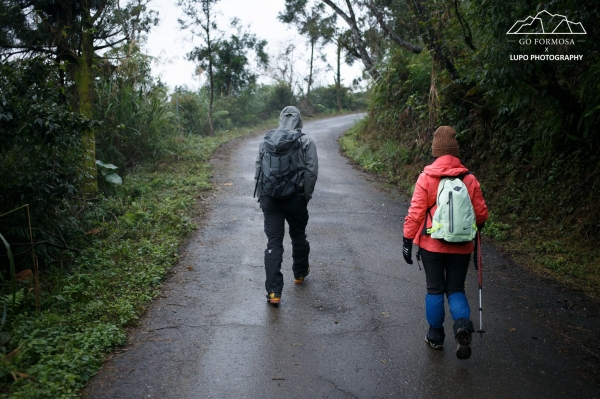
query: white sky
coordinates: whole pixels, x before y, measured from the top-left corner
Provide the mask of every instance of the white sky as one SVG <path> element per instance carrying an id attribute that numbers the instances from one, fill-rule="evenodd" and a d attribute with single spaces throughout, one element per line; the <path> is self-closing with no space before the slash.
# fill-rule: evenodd
<path id="1" fill-rule="evenodd" d="M 152 0 L 149 7 L 159 12 L 160 23 L 150 31 L 146 48 L 146 53 L 159 59 L 153 66 L 153 74 L 158 77 L 172 89 L 176 86 L 186 85 L 191 89 L 196 89 L 203 81 L 203 77 L 194 76 L 195 64 L 186 60 L 186 55 L 193 47 L 189 33 L 180 31 L 177 20 L 182 14 L 175 0 Z M 221 0 L 215 5 L 218 15 L 217 22 L 219 29 L 229 33 L 230 20 L 235 17 L 239 18 L 243 26 L 250 25 L 250 32 L 256 34 L 259 39 L 266 39 L 268 43 L 267 51 L 272 58 L 289 43 L 297 44 L 295 55 L 297 62 L 295 68 L 301 75 L 308 75 L 309 49 L 304 38 L 298 34 L 296 28 L 279 22 L 277 18 L 278 13 L 284 9 L 285 0 Z M 350 86 L 354 79 L 361 76 L 362 65 L 359 60 L 352 67 L 342 64 L 342 84 Z M 318 62 L 319 73 L 315 75 L 315 85 L 334 84 L 334 71 L 326 71 L 326 64 Z M 335 68 L 336 52 L 334 45 L 328 45 L 325 49 L 328 63 Z M 263 75 L 258 82 L 269 83 L 273 81 Z"/>

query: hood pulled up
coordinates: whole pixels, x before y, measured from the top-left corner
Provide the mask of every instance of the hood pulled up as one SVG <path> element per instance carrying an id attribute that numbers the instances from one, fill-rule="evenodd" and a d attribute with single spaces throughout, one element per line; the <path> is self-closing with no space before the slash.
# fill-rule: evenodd
<path id="1" fill-rule="evenodd" d="M 279 122 L 279 129 L 291 131 L 300 131 L 303 126 L 302 120 L 300 112 L 297 107 L 291 106 L 286 106 L 282 111 L 280 115 Z"/>

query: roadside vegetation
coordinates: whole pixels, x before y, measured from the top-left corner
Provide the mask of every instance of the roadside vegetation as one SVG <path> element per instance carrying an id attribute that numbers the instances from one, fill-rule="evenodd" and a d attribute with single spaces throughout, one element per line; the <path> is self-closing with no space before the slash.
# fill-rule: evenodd
<path id="1" fill-rule="evenodd" d="M 364 26 L 364 31 L 376 31 L 385 43 L 384 54 L 375 65 L 377 81 L 373 84 L 368 117 L 340 141 L 344 151 L 366 169 L 378 173 L 410 196 L 418 175 L 431 160 L 430 149 L 433 132 L 437 126 L 450 125 L 456 129 L 463 162 L 479 177 L 491 212 L 484 234 L 492 238 L 519 263 L 542 275 L 551 277 L 596 298 L 600 295 L 600 213 L 597 197 L 600 192 L 600 135 L 597 128 L 600 117 L 599 77 L 600 59 L 592 44 L 598 39 L 595 17 L 600 10 L 597 5 L 578 1 L 543 2 L 535 5 L 505 1 L 439 2 L 416 1 L 411 4 L 400 2 L 381 2 L 379 9 L 363 8 L 363 15 L 370 16 L 372 24 Z M 542 53 L 545 47 L 525 46 L 509 42 L 506 33 L 517 20 L 545 10 L 568 15 L 570 20 L 581 23 L 588 30 L 585 39 L 569 46 L 550 46 L 549 52 L 559 54 L 583 54 L 583 60 L 575 62 L 510 61 L 509 54 L 526 52 Z M 423 51 L 413 51 L 391 38 L 391 33 L 421 47 Z"/>
<path id="2" fill-rule="evenodd" d="M 178 260 L 179 247 L 196 227 L 194 221 L 201 211 L 201 199 L 211 190 L 209 157 L 226 141 L 276 126 L 281 108 L 296 104 L 306 116 L 324 115 L 364 107 L 364 95 L 342 85 L 313 85 L 310 102 L 296 83 L 302 78 L 290 72 L 292 59 L 277 60 L 282 73 L 273 73 L 272 84 L 258 84 L 258 74 L 277 69 L 266 54 L 266 44 L 239 25 L 232 25 L 233 33 L 211 43 L 212 75 L 201 88 L 168 87 L 151 75 L 152 59 L 141 50 L 145 34 L 156 24 L 156 16 L 141 2 L 103 2 L 96 4 L 64 2 L 50 8 L 11 0 L 0 5 L 0 140 L 0 297 L 0 398 L 77 398 L 81 387 L 97 372 L 108 354 L 125 343 L 127 329 L 135 325 L 151 300 L 159 294 L 164 277 Z M 188 56 L 203 69 L 202 48 L 195 48 Z"/>

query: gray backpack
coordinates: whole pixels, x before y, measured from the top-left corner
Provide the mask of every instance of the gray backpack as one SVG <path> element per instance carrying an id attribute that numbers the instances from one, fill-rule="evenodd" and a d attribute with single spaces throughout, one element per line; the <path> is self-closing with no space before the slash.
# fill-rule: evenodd
<path id="1" fill-rule="evenodd" d="M 299 158 L 302 151 L 302 144 L 300 139 L 305 133 L 288 131 L 280 129 L 273 129 L 265 134 L 263 144 L 260 163 L 260 167 L 257 184 L 260 178 L 263 195 L 277 199 L 286 199 L 301 191 L 301 185 L 303 181 L 304 173 L 304 168 L 300 166 Z"/>
<path id="2" fill-rule="evenodd" d="M 454 177 L 446 177 L 441 179 L 438 188 L 436 204 L 437 208 L 433 215 L 431 228 L 427 229 L 427 234 L 430 234 L 432 238 L 439 239 L 445 242 L 452 243 L 464 243 L 474 240 L 477 230 L 474 209 L 466 186 L 462 180 L 465 176 L 458 176 Z"/>

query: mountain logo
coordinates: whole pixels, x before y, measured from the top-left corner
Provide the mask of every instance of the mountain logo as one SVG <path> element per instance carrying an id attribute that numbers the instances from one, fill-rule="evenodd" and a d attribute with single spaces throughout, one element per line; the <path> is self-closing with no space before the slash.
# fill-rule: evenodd
<path id="1" fill-rule="evenodd" d="M 518 20 L 509 30 L 506 34 L 521 34 L 525 35 L 534 34 L 559 34 L 563 35 L 568 34 L 587 34 L 583 26 L 580 22 L 572 22 L 568 20 L 566 16 L 556 14 L 552 14 L 545 10 L 538 12 L 535 17 L 529 16 L 524 20 Z"/>

